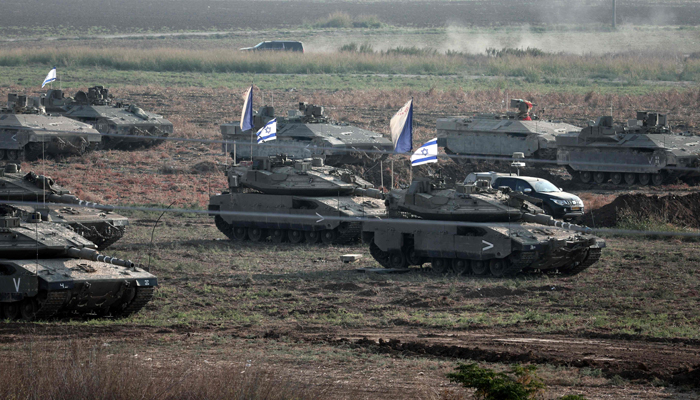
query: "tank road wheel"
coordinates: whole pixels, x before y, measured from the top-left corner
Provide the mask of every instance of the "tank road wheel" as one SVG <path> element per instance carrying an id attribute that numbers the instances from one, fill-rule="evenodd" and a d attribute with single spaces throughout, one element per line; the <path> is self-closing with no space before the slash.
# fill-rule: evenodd
<path id="1" fill-rule="evenodd" d="M 7 160 L 12 161 L 17 161 L 19 157 L 19 151 L 17 150 L 6 150 L 6 156 Z"/>
<path id="2" fill-rule="evenodd" d="M 602 184 L 606 182 L 608 179 L 608 174 L 604 172 L 595 172 L 593 175 L 593 177 L 594 181 L 598 184 Z"/>
<path id="3" fill-rule="evenodd" d="M 646 173 L 643 173 L 638 175 L 638 179 L 640 184 L 643 185 L 647 185 L 650 183 L 651 179 L 651 178 L 650 174 Z"/>
<path id="4" fill-rule="evenodd" d="M 618 172 L 614 172 L 616 173 L 611 173 L 610 179 L 611 181 L 614 185 L 618 185 L 622 183 L 623 179 L 623 174 Z"/>
<path id="5" fill-rule="evenodd" d="M 404 269 L 408 267 L 408 262 L 406 257 L 403 252 L 399 251 L 392 251 L 389 256 L 389 263 L 391 268 L 398 269 Z"/>
<path id="6" fill-rule="evenodd" d="M 285 230 L 281 229 L 273 229 L 275 230 L 271 230 L 270 234 L 272 242 L 275 243 L 281 243 L 285 240 L 287 235 Z"/>
<path id="7" fill-rule="evenodd" d="M 7 319 L 8 320 L 12 320 L 16 319 L 19 315 L 20 314 L 20 310 L 19 303 L 17 302 L 14 302 L 10 303 L 4 303 L 2 308 L 3 314 L 3 318 Z"/>
<path id="8" fill-rule="evenodd" d="M 489 267 L 488 262 L 484 261 L 476 260 L 471 262 L 471 270 L 474 275 L 484 276 L 489 270 Z"/>
<path id="9" fill-rule="evenodd" d="M 433 273 L 442 275 L 448 273 L 450 269 L 451 265 L 451 260 L 443 258 L 433 258 L 431 262 L 432 265 L 432 269 Z"/>
<path id="10" fill-rule="evenodd" d="M 651 179 L 652 184 L 656 186 L 658 186 L 662 184 L 666 179 L 666 173 L 663 171 L 659 171 L 658 173 L 652 174 Z"/>
<path id="11" fill-rule="evenodd" d="M 2 149 L 0 149 L 0 160 L 1 160 L 5 159 L 6 155 L 6 150 Z"/>
<path id="12" fill-rule="evenodd" d="M 582 183 L 590 183 L 592 179 L 592 173 L 589 171 L 582 171 L 579 173 L 579 177 Z"/>
<path id="13" fill-rule="evenodd" d="M 317 231 L 308 231 L 304 233 L 305 241 L 310 244 L 314 244 L 319 242 L 321 236 L 321 232 Z"/>
<path id="14" fill-rule="evenodd" d="M 489 268 L 492 276 L 497 277 L 495 278 L 500 278 L 505 276 L 508 269 L 508 261 L 505 259 L 492 259 L 489 264 Z"/>
<path id="15" fill-rule="evenodd" d="M 299 230 L 288 230 L 287 233 L 287 237 L 289 242 L 294 244 L 298 244 L 303 242 L 305 237 L 304 232 Z"/>
<path id="16" fill-rule="evenodd" d="M 453 259 L 452 262 L 452 270 L 455 274 L 459 275 L 463 275 L 469 273 L 470 271 L 469 264 L 468 260 L 458 259 Z"/>
<path id="17" fill-rule="evenodd" d="M 265 238 L 263 229 L 256 227 L 250 227 L 248 228 L 247 229 L 247 235 L 250 240 L 255 242 L 259 242 Z"/>
<path id="18" fill-rule="evenodd" d="M 624 180 L 627 185 L 633 185 L 636 181 L 637 175 L 633 173 L 625 173 L 624 176 Z"/>
<path id="19" fill-rule="evenodd" d="M 248 239 L 247 232 L 245 227 L 234 227 L 232 233 L 233 238 L 236 240 L 243 241 Z"/>
<path id="20" fill-rule="evenodd" d="M 20 304 L 20 310 L 21 318 L 26 321 L 31 321 L 35 319 L 36 313 L 38 309 L 38 304 L 34 298 L 25 298 Z"/>
<path id="21" fill-rule="evenodd" d="M 424 262 L 423 258 L 421 257 L 417 254 L 413 245 L 410 245 L 406 250 L 405 252 L 407 260 L 409 265 L 413 265 L 418 266 L 422 265 Z"/>
<path id="22" fill-rule="evenodd" d="M 333 244 L 336 239 L 338 236 L 338 234 L 336 230 L 328 229 L 330 230 L 325 230 L 321 232 L 321 239 L 324 244 L 328 245 Z"/>

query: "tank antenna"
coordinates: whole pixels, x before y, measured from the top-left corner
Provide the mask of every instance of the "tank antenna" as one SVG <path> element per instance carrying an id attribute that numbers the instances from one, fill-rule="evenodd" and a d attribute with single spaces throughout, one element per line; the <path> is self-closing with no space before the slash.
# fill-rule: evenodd
<path id="1" fill-rule="evenodd" d="M 148 260 L 148 264 L 146 270 L 146 271 L 150 272 L 150 270 L 151 252 L 153 248 L 153 244 L 154 232 L 158 223 L 164 215 L 166 211 L 168 211 L 174 204 L 176 200 L 175 200 L 164 210 L 163 211 L 154 224 L 153 228 L 152 229 L 151 237 L 149 247 L 151 251 L 149 251 Z"/>

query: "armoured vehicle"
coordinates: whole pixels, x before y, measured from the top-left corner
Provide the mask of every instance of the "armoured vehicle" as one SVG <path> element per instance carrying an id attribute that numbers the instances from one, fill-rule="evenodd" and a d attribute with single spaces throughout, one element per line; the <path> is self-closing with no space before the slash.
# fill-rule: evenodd
<path id="1" fill-rule="evenodd" d="M 63 117 L 46 115 L 44 109 L 37 99 L 28 98 L 24 95 L 8 94 L 8 102 L 7 107 L 0 109 L 0 160 L 6 160 L 12 162 L 17 162 L 25 159 L 30 161 L 46 156 L 80 155 L 97 147 L 101 139 L 101 135 L 89 125 Z"/>
<path id="2" fill-rule="evenodd" d="M 438 118 L 437 125 L 438 145 L 444 147 L 447 154 L 456 154 L 480 156 L 509 157 L 515 152 L 523 152 L 524 156 L 533 158 L 555 160 L 557 155 L 555 138 L 559 135 L 569 132 L 579 132 L 581 128 L 566 123 L 548 120 L 540 120 L 537 116 L 529 114 L 533 105 L 529 101 L 518 99 L 511 99 L 510 107 L 519 109 L 518 113 L 509 112 L 504 115 L 498 114 L 478 114 L 472 117 L 460 117 Z"/>
<path id="3" fill-rule="evenodd" d="M 354 192 L 380 193 L 371 184 L 346 170 L 323 165 L 323 159 L 293 161 L 282 156 L 257 158 L 246 166 L 234 166 L 228 169 L 229 191 L 210 198 L 209 210 L 222 213 L 213 213 L 217 228 L 231 239 L 260 241 L 269 237 L 275 243 L 286 241 L 293 243 L 346 243 L 359 238 L 361 230 L 361 221 L 352 222 L 324 219 L 324 216 L 343 217 L 381 217 L 385 215 L 383 203 L 378 199 L 353 197 Z M 269 214 L 279 214 L 278 218 Z"/>
<path id="4" fill-rule="evenodd" d="M 104 86 L 96 86 L 88 89 L 87 93 L 78 90 L 74 98 L 66 97 L 63 91 L 59 89 L 50 89 L 42 99 L 47 112 L 56 113 L 75 120 L 90 124 L 101 133 L 105 134 L 102 139 L 102 148 L 125 150 L 143 147 L 151 147 L 162 143 L 164 139 L 146 139 L 150 137 L 166 137 L 173 133 L 173 124 L 158 114 L 147 112 L 133 104 L 128 104 L 114 101 L 113 95 Z M 126 135 L 129 137 L 109 136 L 113 134 Z"/>
<path id="5" fill-rule="evenodd" d="M 379 159 L 386 155 L 378 151 L 393 151 L 393 142 L 380 134 L 334 121 L 325 115 L 322 107 L 301 102 L 297 110 L 290 110 L 287 117 L 277 117 L 277 140 L 255 145 L 256 132 L 275 117 L 274 107 L 264 106 L 253 117 L 253 130 L 242 132 L 238 122 L 221 124 L 221 131 L 225 141 L 239 143 L 235 146 L 225 142 L 223 146 L 225 152 L 230 152 L 235 161 L 247 159 L 258 157 L 273 156 L 282 153 L 297 159 L 310 158 L 323 158 L 326 165 L 339 166 L 346 164 L 356 164 Z"/>
<path id="6" fill-rule="evenodd" d="M 616 185 L 622 184 L 631 185 L 637 182 L 642 185 L 652 183 L 656 185 L 684 176 L 698 175 L 700 164 L 700 136 L 672 134 L 666 123 L 666 115 L 652 112 L 637 112 L 636 119 L 629 120 L 626 126 L 614 126 L 612 117 L 608 116 L 601 117 L 594 123 L 579 132 L 560 135 L 556 138 L 558 148 L 557 163 L 564 165 L 572 176 L 585 183 L 594 182 L 600 184 L 610 181 Z"/>
<path id="7" fill-rule="evenodd" d="M 44 220 L 51 221 L 67 225 L 76 232 L 96 244 L 98 249 L 105 249 L 122 237 L 129 219 L 114 212 L 112 207 L 80 200 L 65 189 L 56 184 L 53 179 L 31 172 L 23 174 L 19 165 L 15 164 L 7 164 L 0 172 L 0 201 L 33 202 L 44 203 L 40 206 L 34 205 L 16 205 L 4 204 L 0 205 L 5 214 L 20 216 L 32 215 L 38 212 Z M 75 204 L 81 207 L 57 206 L 56 204 Z"/>
<path id="8" fill-rule="evenodd" d="M 381 221 L 365 221 L 363 225 L 363 241 L 370 243 L 370 253 L 379 264 L 387 268 L 402 268 L 430 263 L 434 272 L 468 273 L 498 277 L 511 276 L 521 272 L 542 271 L 573 275 L 585 270 L 597 261 L 605 242 L 588 233 L 590 229 L 557 221 L 544 214 L 534 204 L 538 200 L 521 193 L 505 189 L 493 190 L 487 181 L 481 180 L 471 185 L 459 185 L 454 189 L 446 189 L 444 181 L 422 178 L 414 180 L 408 189 L 393 190 L 385 197 L 389 217 Z"/>
<path id="9" fill-rule="evenodd" d="M 18 217 L 0 217 L 0 301 L 4 318 L 10 320 L 20 317 L 26 320 L 68 315 L 91 315 L 124 317 L 139 311 L 151 298 L 157 282 L 156 277 L 130 261 L 114 258 L 97 253 L 94 244 L 62 225 L 48 222 L 42 222 L 39 216 L 22 223 Z"/>

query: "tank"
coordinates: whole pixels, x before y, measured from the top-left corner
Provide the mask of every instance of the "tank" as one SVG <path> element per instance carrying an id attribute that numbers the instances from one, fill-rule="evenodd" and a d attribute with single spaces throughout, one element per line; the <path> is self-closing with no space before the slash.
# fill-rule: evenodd
<path id="1" fill-rule="evenodd" d="M 22 173 L 20 165 L 14 164 L 7 164 L 0 172 L 0 200 L 14 202 L 39 202 L 43 205 L 1 204 L 2 214 L 24 217 L 39 212 L 44 220 L 51 221 L 67 225 L 72 229 L 97 245 L 98 250 L 103 250 L 117 241 L 123 236 L 129 219 L 114 212 L 112 207 L 80 200 L 69 191 L 56 184 L 52 178 L 30 172 L 26 174 Z M 65 204 L 74 204 L 81 207 L 64 206 Z"/>
<path id="2" fill-rule="evenodd" d="M 42 99 L 47 112 L 60 114 L 71 119 L 90 124 L 102 134 L 108 134 L 102 137 L 102 148 L 126 150 L 151 147 L 162 143 L 164 139 L 146 139 L 146 137 L 166 137 L 173 133 L 173 124 L 162 116 L 154 113 L 147 112 L 135 105 L 116 101 L 108 89 L 101 86 L 96 86 L 88 89 L 87 93 L 79 90 L 74 97 L 66 97 L 63 91 L 59 89 L 50 89 Z M 107 136 L 110 134 L 127 135 L 128 137 Z"/>
<path id="3" fill-rule="evenodd" d="M 519 112 L 509 112 L 505 114 L 478 114 L 472 117 L 459 117 L 437 118 L 437 124 L 438 145 L 444 147 L 446 154 L 504 157 L 509 157 L 516 152 L 523 152 L 525 157 L 551 160 L 555 160 L 557 155 L 555 137 L 568 132 L 577 132 L 582 129 L 573 125 L 557 121 L 539 119 L 536 115 L 531 115 L 532 103 L 528 101 L 519 99 L 512 99 L 510 104 L 511 108 L 517 108 Z"/>
<path id="4" fill-rule="evenodd" d="M 24 95 L 8 94 L 8 102 L 7 107 L 0 109 L 0 160 L 5 160 L 11 162 L 18 162 L 22 160 L 32 161 L 44 156 L 57 157 L 73 155 L 81 155 L 96 148 L 100 143 L 101 135 L 94 129 L 90 125 L 59 116 L 46 115 L 45 111 L 38 99 L 28 98 Z"/>
<path id="5" fill-rule="evenodd" d="M 518 192 L 512 192 L 504 188 L 497 190 L 491 189 L 487 181 L 481 180 L 472 185 L 458 185 L 454 188 L 445 188 L 444 181 L 425 178 L 413 180 L 408 189 L 393 190 L 385 196 L 389 217 L 381 221 L 365 221 L 363 225 L 363 240 L 370 244 L 370 254 L 383 267 L 400 269 L 430 263 L 433 271 L 440 274 L 451 272 L 459 274 L 490 275 L 497 278 L 512 276 L 522 272 L 556 272 L 566 275 L 576 275 L 594 264 L 600 257 L 606 242 L 588 233 L 591 229 L 557 221 L 546 215 L 534 204 L 538 200 Z"/>
<path id="6" fill-rule="evenodd" d="M 63 225 L 42 221 L 39 215 L 23 223 L 18 217 L 0 217 L 0 301 L 4 318 L 10 320 L 20 318 L 27 320 L 76 315 L 81 317 L 89 315 L 123 317 L 136 313 L 151 300 L 157 281 L 156 277 L 133 262 L 98 254 L 94 244 Z"/>
<path id="7" fill-rule="evenodd" d="M 609 181 L 616 185 L 649 184 L 659 185 L 680 178 L 698 176 L 700 164 L 700 137 L 693 135 L 671 133 L 664 114 L 643 111 L 637 112 L 636 119 L 630 119 L 626 126 L 614 125 L 612 116 L 601 117 L 580 132 L 561 135 L 556 138 L 558 149 L 557 164 L 564 165 L 572 176 L 584 183 L 596 182 L 600 185 Z"/>
<path id="8" fill-rule="evenodd" d="M 290 110 L 287 117 L 277 117 L 277 140 L 259 144 L 255 143 L 256 132 L 275 117 L 274 107 L 264 106 L 253 117 L 254 129 L 242 132 L 238 121 L 221 125 L 222 138 L 227 142 L 237 142 L 234 155 L 233 144 L 223 143 L 224 152 L 229 152 L 236 161 L 248 159 L 258 157 L 274 156 L 280 153 L 284 153 L 291 157 L 299 159 L 308 158 L 323 158 L 326 165 L 337 166 L 377 161 L 387 155 L 377 151 L 393 152 L 393 142 L 381 134 L 332 120 L 325 115 L 323 107 L 302 102 L 296 110 Z M 283 145 L 290 145 L 282 148 Z"/>
<path id="9" fill-rule="evenodd" d="M 379 193 L 370 183 L 354 175 L 348 170 L 323 165 L 323 159 L 303 160 L 294 161 L 283 156 L 257 158 L 245 165 L 230 167 L 227 171 L 230 191 L 210 197 L 209 205 L 210 215 L 214 216 L 217 228 L 232 240 L 247 240 L 260 241 L 270 238 L 271 242 L 312 243 L 338 244 L 350 242 L 360 238 L 361 222 L 324 219 L 325 216 L 356 218 L 361 217 L 382 217 L 386 214 L 382 201 L 374 198 L 353 195 L 357 193 Z M 278 218 L 269 214 L 279 214 Z"/>

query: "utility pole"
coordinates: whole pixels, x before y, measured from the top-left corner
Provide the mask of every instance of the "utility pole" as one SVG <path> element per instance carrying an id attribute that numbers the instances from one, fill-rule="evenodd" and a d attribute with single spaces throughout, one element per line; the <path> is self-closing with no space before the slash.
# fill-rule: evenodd
<path id="1" fill-rule="evenodd" d="M 616 0 L 612 0 L 612 28 L 615 29 L 616 29 Z"/>

